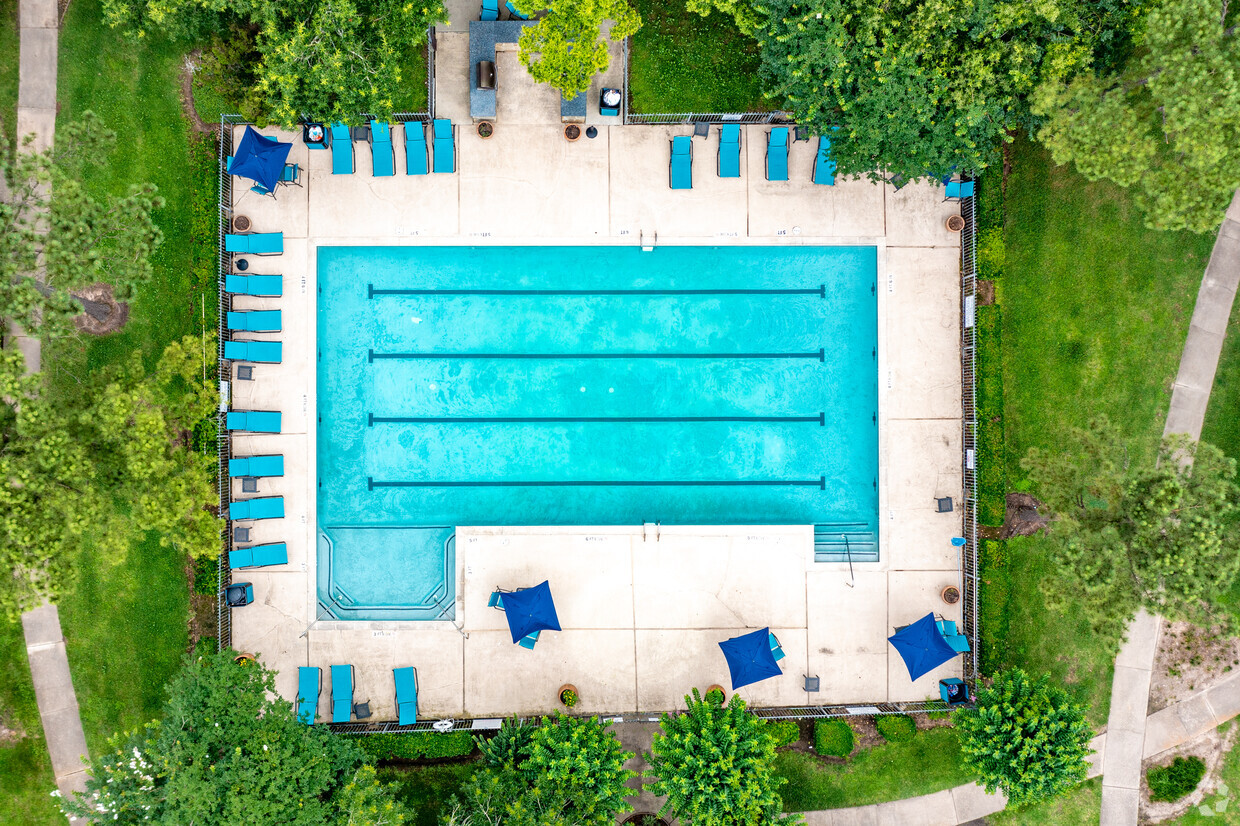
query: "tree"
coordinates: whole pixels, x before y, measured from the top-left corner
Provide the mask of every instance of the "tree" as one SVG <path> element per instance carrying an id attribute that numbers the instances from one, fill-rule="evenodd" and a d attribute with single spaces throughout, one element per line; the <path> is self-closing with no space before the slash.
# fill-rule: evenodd
<path id="1" fill-rule="evenodd" d="M 523 28 L 519 41 L 519 58 L 536 81 L 548 84 L 559 90 L 564 98 L 571 99 L 589 88 L 594 76 L 606 70 L 609 64 L 608 46 L 600 31 L 604 21 L 612 21 L 606 37 L 612 41 L 620 41 L 637 32 L 641 25 L 640 15 L 624 0 L 556 0 L 541 19 L 534 25 Z M 523 7 L 525 0 L 517 6 L 524 12 L 534 11 Z"/>
<path id="2" fill-rule="evenodd" d="M 1233 27 L 1226 27 L 1227 3 L 1214 0 L 1162 0 L 1147 11 L 1138 50 L 1120 71 L 1102 74 L 1089 73 L 1042 87 L 1034 101 L 1034 111 L 1048 118 L 1037 134 L 1057 163 L 1074 162 L 1082 175 L 1091 180 L 1107 179 L 1131 189 L 1151 228 L 1213 232 L 1218 226 L 1235 190 L 1240 186 L 1240 154 L 1234 150 L 1240 137 L 1240 47 Z"/>
<path id="3" fill-rule="evenodd" d="M 1017 805 L 1049 799 L 1063 793 L 1086 778 L 1089 743 L 1093 733 L 1085 719 L 1084 706 L 1072 704 L 1063 690 L 1050 687 L 1046 675 L 1034 682 L 1019 668 L 998 674 L 991 686 L 978 689 L 976 708 L 963 708 L 954 713 L 954 723 L 960 734 L 962 764 L 976 775 L 989 793 L 999 789 L 1007 795 L 1010 804 Z"/>
<path id="4" fill-rule="evenodd" d="M 388 790 L 376 790 L 373 772 L 360 771 L 364 754 L 352 742 L 318 726 L 307 726 L 296 721 L 290 704 L 275 695 L 274 673 L 255 663 L 235 664 L 233 651 L 190 659 L 170 684 L 163 718 L 112 742 L 110 750 L 92 759 L 85 793 L 64 804 L 68 813 L 120 824 L 255 823 L 313 825 L 326 823 L 395 824 L 404 812 L 396 805 L 388 806 Z"/>
<path id="5" fill-rule="evenodd" d="M 403 81 L 402 68 L 425 43 L 428 28 L 446 17 L 442 0 L 413 3 L 406 0 L 287 0 L 278 3 L 267 0 L 104 0 L 105 20 L 134 38 L 159 33 L 176 42 L 199 43 L 219 36 L 219 32 L 257 32 L 249 57 L 255 82 L 249 90 L 239 91 L 232 83 L 226 84 L 235 104 L 245 104 L 255 114 L 289 129 L 295 127 L 306 113 L 323 120 L 357 123 L 364 114 L 381 119 L 391 115 Z M 238 57 L 218 44 L 211 50 L 234 64 Z"/>
<path id="6" fill-rule="evenodd" d="M 10 616 L 72 587 L 82 552 L 89 547 L 105 564 L 117 562 L 151 530 L 159 532 L 162 543 L 194 556 L 218 553 L 219 520 L 206 507 L 217 501 L 211 474 L 216 460 L 190 451 L 188 432 L 217 406 L 216 388 L 202 381 L 202 341 L 189 337 L 168 347 L 153 372 L 146 372 L 139 352 L 126 364 L 90 374 L 73 393 L 49 394 L 40 375 L 27 375 L 20 352 L 0 349 L 0 480 L 0 603 Z"/>
<path id="7" fill-rule="evenodd" d="M 153 184 L 133 184 L 123 198 L 113 195 L 95 196 L 81 182 L 88 170 L 107 162 L 117 138 L 96 114 L 88 111 L 78 120 L 59 129 L 54 150 L 18 152 L 12 162 L 0 157 L 0 168 L 9 187 L 10 197 L 0 202 L 0 316 L 46 336 L 62 335 L 70 329 L 69 321 L 83 309 L 69 293 L 97 282 L 110 283 L 117 300 L 131 300 L 135 288 L 148 281 L 152 273 L 149 257 L 162 241 L 162 234 L 153 222 L 152 212 L 164 205 Z"/>
<path id="8" fill-rule="evenodd" d="M 741 823 L 751 826 L 796 822 L 782 815 L 778 788 L 784 781 L 772 771 L 777 741 L 764 722 L 746 710 L 744 701 L 735 693 L 726 705 L 702 699 L 696 688 L 691 697 L 685 696 L 688 709 L 683 715 L 662 715 L 660 732 L 654 735 L 650 762 L 657 779 L 651 788 L 654 794 L 668 796 L 663 810 L 697 826 L 730 826 Z"/>
<path id="9" fill-rule="evenodd" d="M 1072 446 L 1063 452 L 1031 448 L 1021 464 L 1028 472 L 1035 492 L 1049 507 L 1054 517 L 1049 533 L 1055 575 L 1046 596 L 1052 605 L 1084 614 L 1099 633 L 1119 639 L 1128 620 L 1141 605 L 1172 619 L 1207 623 L 1240 571 L 1235 516 L 1240 489 L 1236 483 L 1236 464 L 1215 447 L 1178 438 L 1164 439 L 1153 462 L 1131 458 L 1117 431 L 1104 416 L 1091 421 L 1088 428 L 1072 430 Z"/>

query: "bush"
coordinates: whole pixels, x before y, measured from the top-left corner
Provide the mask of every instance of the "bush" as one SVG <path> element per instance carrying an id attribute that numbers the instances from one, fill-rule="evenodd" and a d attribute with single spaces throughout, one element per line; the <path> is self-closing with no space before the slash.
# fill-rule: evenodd
<path id="1" fill-rule="evenodd" d="M 775 738 L 777 747 L 786 746 L 796 742 L 800 739 L 800 732 L 799 725 L 794 720 L 781 720 L 767 722 L 768 730 Z"/>
<path id="2" fill-rule="evenodd" d="M 722 705 L 726 699 L 723 691 L 717 688 L 713 688 L 707 691 L 703 699 L 707 702 L 718 705 Z"/>
<path id="3" fill-rule="evenodd" d="M 912 739 L 916 733 L 916 725 L 913 719 L 906 715 L 888 715 L 877 718 L 876 724 L 877 732 L 886 740 L 893 743 L 906 742 Z"/>
<path id="4" fill-rule="evenodd" d="M 467 731 L 456 731 L 448 733 L 420 732 L 404 734 L 378 734 L 357 736 L 356 741 L 363 751 L 376 760 L 389 760 L 400 759 L 409 760 L 423 758 L 430 759 L 466 756 L 473 752 L 475 746 L 472 734 Z"/>
<path id="5" fill-rule="evenodd" d="M 1151 768 L 1147 773 L 1147 780 L 1149 787 L 1151 801 L 1160 801 L 1169 802 L 1179 800 L 1193 791 L 1200 782 L 1205 773 L 1206 765 L 1198 756 L 1190 757 L 1178 757 L 1168 766 Z"/>
<path id="6" fill-rule="evenodd" d="M 846 757 L 852 753 L 855 743 L 854 734 L 850 725 L 844 720 L 835 719 L 816 722 L 814 732 L 814 746 L 817 753 L 826 756 Z"/>
<path id="7" fill-rule="evenodd" d="M 218 568 L 219 564 L 219 556 L 205 556 L 192 559 L 194 576 L 192 593 L 199 595 L 214 595 L 218 592 L 219 580 Z"/>

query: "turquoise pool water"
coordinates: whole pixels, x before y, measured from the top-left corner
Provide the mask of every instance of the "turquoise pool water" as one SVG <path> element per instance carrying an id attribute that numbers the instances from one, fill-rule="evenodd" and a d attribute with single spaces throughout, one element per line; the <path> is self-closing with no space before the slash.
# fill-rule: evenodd
<path id="1" fill-rule="evenodd" d="M 808 248 L 603 248 L 319 247 L 318 252 L 318 493 L 320 603 L 332 615 L 362 619 L 451 617 L 455 590 L 452 534 L 457 525 L 832 524 L 875 529 L 877 514 L 876 250 L 872 247 Z"/>

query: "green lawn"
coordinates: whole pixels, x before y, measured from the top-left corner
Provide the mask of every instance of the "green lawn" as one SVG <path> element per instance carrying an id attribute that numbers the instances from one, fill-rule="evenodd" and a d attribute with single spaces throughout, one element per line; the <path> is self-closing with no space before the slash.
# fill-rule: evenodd
<path id="1" fill-rule="evenodd" d="M 1240 407 L 1240 336 L 1236 335 L 1240 324 L 1240 300 L 1234 305 L 1218 367 L 1201 436 L 1202 440 L 1217 445 L 1229 456 L 1240 459 L 1240 421 L 1235 413 Z"/>
<path id="2" fill-rule="evenodd" d="M 643 26 L 630 40 L 630 104 L 632 111 L 642 113 L 717 112 L 767 111 L 774 108 L 763 96 L 758 72 L 760 63 L 756 41 L 739 33 L 730 17 L 714 10 L 707 18 L 688 11 L 682 0 L 636 0 L 634 5 L 641 15 Z"/>
<path id="3" fill-rule="evenodd" d="M 26 732 L 26 738 L 0 749 L 0 823 L 64 826 L 65 820 L 50 795 L 55 786 L 31 683 L 23 633 L 21 624 L 4 621 L 0 623 L 0 672 L 6 676 L 0 683 L 0 724 Z"/>
<path id="4" fill-rule="evenodd" d="M 864 805 L 927 794 L 970 782 L 971 778 L 959 766 L 959 742 L 955 729 L 943 727 L 920 732 L 909 742 L 884 744 L 861 752 L 846 764 L 828 764 L 814 756 L 792 751 L 781 752 L 776 759 L 776 774 L 790 781 L 780 789 L 785 811 L 796 812 Z"/>
<path id="5" fill-rule="evenodd" d="M 10 143 L 16 139 L 16 113 L 18 94 L 19 40 L 17 26 L 17 0 L 0 0 L 0 125 L 5 141 Z"/>
<path id="6" fill-rule="evenodd" d="M 449 798 L 465 784 L 482 765 L 478 762 L 452 763 L 411 768 L 386 767 L 377 770 L 380 781 L 397 783 L 398 787 L 397 796 L 416 815 L 410 826 L 437 826 L 439 815 Z"/>
<path id="7" fill-rule="evenodd" d="M 400 67 L 401 85 L 398 94 L 393 101 L 395 113 L 413 113 L 428 111 L 427 86 L 427 66 L 428 50 L 424 42 L 420 48 L 413 49 L 408 58 Z"/>
<path id="8" fill-rule="evenodd" d="M 1053 166 L 1047 153 L 1025 139 L 1012 147 L 1012 170 L 1006 187 L 1005 260 L 1001 285 L 1005 471 L 1009 488 L 1023 489 L 1025 476 L 1018 462 L 1030 446 L 1057 448 L 1066 445 L 1071 426 L 1084 426 L 1090 417 L 1105 412 L 1127 437 L 1133 453 L 1149 453 L 1161 431 L 1195 296 L 1213 239 L 1147 230 L 1123 191 L 1109 184 L 1087 182 L 1069 168 Z M 982 612 L 1007 628 L 1005 636 L 986 635 L 988 671 L 1010 665 L 1050 675 L 1089 707 L 1091 721 L 1101 723 L 1107 717 L 1114 650 L 1075 618 L 1049 613 L 1040 591 L 1048 576 L 1044 538 L 1010 542 L 998 551 L 1001 565 L 983 569 Z M 988 578 L 999 586 L 989 591 Z"/>
<path id="9" fill-rule="evenodd" d="M 1067 794 L 1050 802 L 1016 809 L 1008 809 L 986 819 L 988 826 L 1094 826 L 1098 823 L 1101 804 L 1101 779 L 1094 779 L 1083 784 Z"/>

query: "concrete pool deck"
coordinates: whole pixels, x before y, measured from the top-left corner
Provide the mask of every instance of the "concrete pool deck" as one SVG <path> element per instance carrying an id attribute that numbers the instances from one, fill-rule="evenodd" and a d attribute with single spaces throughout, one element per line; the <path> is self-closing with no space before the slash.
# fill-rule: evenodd
<path id="1" fill-rule="evenodd" d="M 960 674 L 959 658 L 914 683 L 885 637 L 930 611 L 958 621 L 960 605 L 948 606 L 938 597 L 944 586 L 959 585 L 959 558 L 949 539 L 961 532 L 961 511 L 936 513 L 934 497 L 962 494 L 959 237 L 943 227 L 959 205 L 942 202 L 942 188 L 917 183 L 900 189 L 853 179 L 828 188 L 810 183 L 816 141 L 792 144 L 789 182 L 767 182 L 762 169 L 766 127 L 743 127 L 742 178 L 724 181 L 714 174 L 718 129 L 694 141 L 694 190 L 671 191 L 666 181 L 670 137 L 692 133 L 692 127 L 600 126 L 598 139 L 566 142 L 558 125 L 500 123 L 493 138 L 482 140 L 465 122 L 458 131 L 456 174 L 373 178 L 368 144 L 355 144 L 356 174 L 331 176 L 329 151 L 311 151 L 293 134 L 290 160 L 303 168 L 304 187 L 282 187 L 276 199 L 258 196 L 235 179 L 233 211 L 251 218 L 254 231 L 283 231 L 284 255 L 250 258 L 250 272 L 283 274 L 284 296 L 272 299 L 235 297 L 234 308 L 283 310 L 283 332 L 249 336 L 284 341 L 284 363 L 256 366 L 254 381 L 231 382 L 232 408 L 281 410 L 281 435 L 233 435 L 233 455 L 284 453 L 286 476 L 261 480 L 258 495 L 284 495 L 286 518 L 253 522 L 255 542 L 287 542 L 290 564 L 232 574 L 254 584 L 256 603 L 232 612 L 232 644 L 278 670 L 277 691 L 292 700 L 298 665 L 325 669 L 318 720 L 328 720 L 331 664 L 352 663 L 356 669 L 355 701 L 370 700 L 374 722 L 395 719 L 393 667 L 417 667 L 423 719 L 552 712 L 561 683 L 579 687 L 582 713 L 641 714 L 679 708 L 689 689 L 728 681 L 718 641 L 769 624 L 785 651 L 784 675 L 740 690 L 746 700 L 765 706 L 911 701 L 937 696 L 937 679 Z M 453 622 L 343 622 L 316 618 L 315 272 L 319 245 L 592 245 L 659 245 L 874 245 L 878 248 L 879 520 L 881 562 L 855 565 L 855 583 L 846 564 L 815 564 L 811 526 L 662 527 L 657 534 L 640 526 L 551 528 L 456 528 L 457 612 Z M 512 645 L 501 613 L 484 607 L 493 587 L 525 587 L 550 579 L 564 632 L 544 634 L 533 652 Z M 397 172 L 404 171 L 403 135 L 394 128 Z M 803 674 L 820 676 L 821 692 L 804 692 Z"/>

